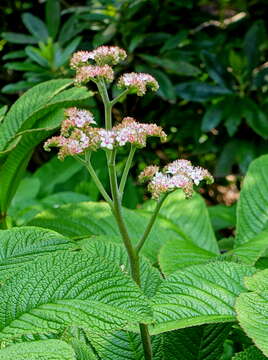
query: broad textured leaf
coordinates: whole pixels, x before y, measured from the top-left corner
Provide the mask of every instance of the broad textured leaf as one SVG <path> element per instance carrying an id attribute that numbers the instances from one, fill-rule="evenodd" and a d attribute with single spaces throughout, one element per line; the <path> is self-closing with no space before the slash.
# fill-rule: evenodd
<path id="1" fill-rule="evenodd" d="M 42 340 L 32 342 L 20 343 L 10 346 L 0 350 L 0 359 L 5 360 L 60 360 L 76 360 L 75 353 L 72 347 L 66 343 L 62 341 L 58 340 Z"/>
<path id="2" fill-rule="evenodd" d="M 267 178 L 268 164 L 268 155 L 264 155 L 253 161 L 250 166 L 247 174 L 245 178 L 237 207 L 237 234 L 235 244 L 237 246 L 245 243 L 252 239 L 266 228 L 268 224 L 268 182 Z"/>
<path id="3" fill-rule="evenodd" d="M 228 206 L 221 204 L 214 206 L 209 206 L 208 209 L 209 214 L 213 228 L 215 231 L 227 228 L 234 228 L 236 224 L 236 207 L 235 205 L 231 206 Z"/>
<path id="4" fill-rule="evenodd" d="M 28 265 L 22 271 L 7 282 L 1 287 L 0 300 L 0 339 L 10 339 L 25 335 L 40 333 L 58 333 L 70 326 L 81 327 L 96 332 L 102 333 L 120 329 L 129 324 L 140 322 L 147 323 L 151 321 L 151 310 L 145 297 L 137 285 L 116 266 L 104 259 L 94 259 L 91 255 L 81 251 L 77 252 L 67 251 L 39 258 L 39 260 Z"/>
<path id="5" fill-rule="evenodd" d="M 196 264 L 201 264 L 207 262 L 216 257 L 215 253 L 210 252 L 199 247 L 189 240 L 177 239 L 173 239 L 166 242 L 161 249 L 159 255 L 159 261 L 161 269 L 164 273 L 164 274 L 168 275 L 182 268 Z"/>
<path id="6" fill-rule="evenodd" d="M 0 183 L 1 187 L 0 200 L 0 205 L 2 214 L 5 214 L 10 203 L 16 191 L 20 181 L 24 174 L 25 170 L 32 155 L 35 146 L 37 146 L 40 142 L 52 133 L 48 131 L 38 131 L 40 132 L 25 134 L 19 143 L 16 147 L 8 156 L 6 160 L 2 166 L 0 172 Z"/>
<path id="7" fill-rule="evenodd" d="M 103 235 L 108 236 L 111 241 L 122 242 L 116 223 L 108 205 L 104 203 L 84 202 L 85 203 L 66 205 L 45 211 L 38 215 L 28 224 L 52 229 L 62 234 L 72 238 L 87 237 L 93 235 Z M 155 263 L 158 252 L 163 243 L 172 238 L 185 238 L 184 234 L 179 231 L 172 223 L 167 220 L 159 218 L 156 222 L 142 250 L 143 254 Z M 142 212 L 124 209 L 124 218 L 133 242 L 139 240 L 145 229 L 145 227 L 152 214 L 142 211 Z"/>
<path id="8" fill-rule="evenodd" d="M 264 231 L 257 235 L 249 241 L 240 245 L 232 250 L 229 254 L 233 255 L 239 259 L 243 262 L 249 264 L 254 265 L 259 258 L 264 255 L 266 251 L 268 248 L 268 231 Z"/>
<path id="9" fill-rule="evenodd" d="M 223 351 L 223 344 L 230 331 L 232 324 L 213 324 L 211 325 L 205 325 L 182 329 L 163 334 L 163 360 L 212 360 L 219 359 Z"/>
<path id="10" fill-rule="evenodd" d="M 68 337 L 68 343 L 71 344 L 71 345 L 75 352 L 76 358 L 74 359 L 79 360 L 99 360 L 94 353 L 90 346 L 88 345 L 83 341 L 79 340 L 75 338 L 71 338 L 70 340 Z"/>
<path id="11" fill-rule="evenodd" d="M 22 267 L 33 261 L 38 257 L 52 253 L 56 251 L 61 251 L 75 248 L 75 245 L 70 242 L 67 238 L 53 231 L 35 227 L 22 227 L 18 228 L 14 228 L 9 230 L 0 230 L 0 281 L 2 281 L 9 277 L 12 277 L 16 272 L 21 271 Z"/>
<path id="12" fill-rule="evenodd" d="M 256 274 L 250 278 L 246 278 L 245 283 L 250 292 L 242 294 L 237 298 L 235 309 L 236 307 L 237 316 L 239 323 L 248 336 L 252 339 L 259 349 L 268 357 L 268 344 L 267 340 L 268 336 L 268 269 L 256 273 Z"/>
<path id="13" fill-rule="evenodd" d="M 261 351 L 257 348 L 253 346 L 251 346 L 244 351 L 236 354 L 234 355 L 236 356 L 232 357 L 232 360 L 263 360 L 267 359 L 267 357 L 263 355 Z"/>
<path id="14" fill-rule="evenodd" d="M 48 102 L 54 98 L 57 94 L 72 84 L 72 80 L 68 79 L 62 80 L 51 80 L 35 86 L 20 97 L 10 109 L 0 127 L 0 151 L 4 150 L 9 142 L 16 134 L 19 130 L 26 127 L 26 123 L 29 122 L 33 123 L 35 119 L 40 118 L 40 112 L 46 107 Z"/>
<path id="15" fill-rule="evenodd" d="M 243 284 L 243 277 L 252 275 L 255 270 L 253 267 L 229 262 L 215 262 L 214 263 L 197 265 L 178 271 L 167 277 L 160 286 L 155 296 L 151 300 L 154 313 L 155 325 L 151 327 L 151 333 L 155 334 L 186 327 L 218 322 L 228 322 L 235 321 L 234 303 L 238 295 L 246 290 Z"/>
<path id="16" fill-rule="evenodd" d="M 108 260 L 113 259 L 113 262 L 118 264 L 122 270 L 130 274 L 130 268 L 127 254 L 125 248 L 121 245 L 113 243 L 108 240 L 101 240 L 97 238 L 95 239 L 87 239 L 81 240 L 79 244 L 82 248 L 91 253 L 93 257 L 97 256 L 102 257 Z M 140 269 L 142 289 L 145 294 L 149 297 L 153 296 L 161 282 L 161 278 L 160 273 L 157 269 L 152 266 L 146 258 L 141 257 L 140 262 Z"/>
<path id="17" fill-rule="evenodd" d="M 47 28 L 45 24 L 42 20 L 35 16 L 30 13 L 24 13 L 22 16 L 22 20 L 24 24 L 32 35 L 39 41 L 45 41 L 47 40 L 49 36 Z"/>
<path id="18" fill-rule="evenodd" d="M 118 331 L 113 333 L 102 336 L 98 336 L 94 334 L 89 335 L 89 339 L 99 355 L 101 359 L 110 360 L 144 360 L 144 355 L 140 335 L 132 332 L 126 331 Z M 162 340 L 160 335 L 151 337 L 153 352 L 153 360 L 163 360 Z"/>
<path id="19" fill-rule="evenodd" d="M 169 195 L 165 201 L 159 213 L 164 217 L 175 223 L 181 230 L 184 233 L 198 246 L 204 249 L 215 253 L 219 253 L 218 247 L 214 232 L 212 228 L 207 208 L 205 203 L 201 196 L 196 193 L 191 200 L 186 200 L 182 191 L 178 190 Z M 155 205 L 154 202 L 150 202 L 144 206 L 149 210 L 153 210 Z"/>

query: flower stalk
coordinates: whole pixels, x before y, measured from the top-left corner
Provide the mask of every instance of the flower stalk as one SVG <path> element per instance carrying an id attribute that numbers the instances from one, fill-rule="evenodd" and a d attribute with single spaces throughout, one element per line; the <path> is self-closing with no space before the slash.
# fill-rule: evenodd
<path id="1" fill-rule="evenodd" d="M 139 255 L 150 233 L 158 215 L 161 207 L 169 193 L 177 189 L 182 189 L 188 198 L 193 194 L 193 185 L 197 185 L 203 180 L 211 182 L 212 178 L 208 171 L 199 167 L 194 167 L 190 161 L 180 159 L 169 164 L 160 171 L 158 166 L 152 165 L 144 169 L 139 178 L 140 182 L 148 182 L 148 190 L 157 201 L 155 208 L 141 238 L 135 246 L 132 242 L 123 216 L 122 205 L 122 200 L 127 179 L 136 150 L 146 146 L 147 138 L 153 136 L 159 137 L 162 142 L 167 141 L 167 136 L 161 127 L 155 124 L 140 123 L 131 117 L 124 117 L 120 123 L 113 127 L 112 120 L 112 107 L 128 93 L 135 93 L 139 96 L 144 96 L 148 89 L 155 91 L 159 88 L 157 81 L 151 75 L 142 73 L 129 73 L 121 75 L 116 86 L 124 90 L 111 101 L 106 86 L 114 80 L 114 73 L 112 66 L 124 61 L 127 55 L 125 51 L 117 47 L 102 46 L 92 51 L 80 51 L 74 54 L 71 60 L 71 66 L 76 72 L 74 84 L 78 86 L 91 81 L 96 84 L 104 106 L 105 122 L 105 128 L 97 128 L 93 115 L 90 111 L 70 108 L 65 111 L 65 118 L 61 125 L 60 136 L 56 136 L 46 141 L 44 148 L 49 151 L 51 147 L 59 147 L 58 157 L 62 160 L 67 156 L 73 156 L 85 166 L 103 197 L 109 205 L 116 221 L 124 245 L 129 258 L 131 277 L 140 288 L 141 282 Z M 110 183 L 110 196 L 102 184 L 90 162 L 91 153 L 100 149 L 105 150 Z M 116 158 L 117 148 L 124 146 L 130 143 L 130 151 L 123 172 L 119 187 L 116 169 Z M 139 325 L 145 360 L 153 360 L 151 340 L 147 324 L 140 323 Z"/>

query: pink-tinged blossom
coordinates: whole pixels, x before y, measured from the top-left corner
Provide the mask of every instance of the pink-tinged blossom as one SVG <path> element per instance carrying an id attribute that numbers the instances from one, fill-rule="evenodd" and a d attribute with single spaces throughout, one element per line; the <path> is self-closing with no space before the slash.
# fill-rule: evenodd
<path id="1" fill-rule="evenodd" d="M 82 110 L 75 107 L 73 107 L 65 110 L 65 115 L 67 119 L 68 119 L 75 124 L 74 125 L 80 128 L 82 128 L 86 125 L 92 124 L 96 124 L 93 115 L 90 111 L 86 110 Z"/>
<path id="2" fill-rule="evenodd" d="M 74 53 L 71 59 L 70 63 L 70 67 L 75 70 L 76 70 L 81 66 L 85 65 L 85 63 L 87 63 L 89 59 L 93 59 L 91 53 L 87 51 L 79 51 L 75 53 Z"/>
<path id="3" fill-rule="evenodd" d="M 78 85 L 86 83 L 90 81 L 98 80 L 99 79 L 103 79 L 107 82 L 109 83 L 113 81 L 114 77 L 114 73 L 111 67 L 108 65 L 99 66 L 95 65 L 87 65 L 79 68 L 78 69 L 76 73 L 75 82 Z"/>
<path id="4" fill-rule="evenodd" d="M 71 68 L 76 70 L 80 67 L 87 64 L 89 60 L 95 61 L 96 65 L 115 65 L 124 60 L 127 56 L 126 51 L 116 46 L 101 46 L 96 49 L 92 51 L 79 51 L 73 54 L 70 63 Z"/>
<path id="5" fill-rule="evenodd" d="M 101 148 L 105 148 L 111 150 L 113 149 L 115 140 L 115 134 L 113 130 L 108 130 L 100 129 L 99 133 L 100 137 L 100 146 Z"/>
<path id="6" fill-rule="evenodd" d="M 92 59 L 99 65 L 106 65 L 104 64 L 111 65 L 115 65 L 124 60 L 127 56 L 126 51 L 116 46 L 101 46 L 96 49 L 90 52 L 89 53 L 90 59 Z"/>
<path id="7" fill-rule="evenodd" d="M 161 127 L 154 124 L 150 124 L 138 123 L 135 119 L 130 117 L 125 117 L 119 125 L 115 126 L 113 129 L 116 135 L 115 137 L 116 141 L 119 146 L 124 146 L 128 142 L 139 147 L 146 147 L 146 141 L 147 137 L 151 136 L 155 136 L 160 137 L 161 141 L 165 142 L 167 137 L 166 135 Z"/>
<path id="8" fill-rule="evenodd" d="M 146 92 L 147 88 L 151 88 L 151 90 L 156 91 L 157 91 L 159 87 L 158 83 L 153 76 L 150 75 L 145 73 L 137 73 L 131 72 L 133 73 L 126 73 L 121 76 L 118 81 L 118 87 L 121 88 L 126 88 L 131 90 L 137 93 L 138 96 L 143 96 Z"/>
<path id="9" fill-rule="evenodd" d="M 208 183 L 213 183 L 213 178 L 207 170 L 200 167 L 194 167 L 189 160 L 177 160 L 168 165 L 163 169 L 163 173 L 158 171 L 157 167 L 153 167 L 152 172 L 150 167 L 144 170 L 139 176 L 144 180 L 150 180 L 148 187 L 148 190 L 152 193 L 152 197 L 155 199 L 159 198 L 161 194 L 166 193 L 172 191 L 176 189 L 181 189 L 184 191 L 186 198 L 192 197 L 193 191 L 193 185 L 199 185 L 200 181 L 204 180 Z M 146 171 L 153 174 L 152 176 L 146 178 Z"/>

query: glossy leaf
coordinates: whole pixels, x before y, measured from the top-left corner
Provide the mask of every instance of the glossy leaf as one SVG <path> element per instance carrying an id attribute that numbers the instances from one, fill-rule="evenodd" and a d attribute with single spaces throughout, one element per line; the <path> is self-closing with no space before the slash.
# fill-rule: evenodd
<path id="1" fill-rule="evenodd" d="M 45 41 L 47 40 L 49 35 L 47 29 L 47 28 L 43 21 L 39 18 L 35 16 L 30 13 L 24 13 L 22 16 L 22 20 L 24 24 L 27 28 L 30 33 L 39 41 Z"/>
<path id="2" fill-rule="evenodd" d="M 59 29 L 60 23 L 61 14 L 60 13 L 60 2 L 57 0 L 48 0 L 46 3 L 46 10 L 45 8 L 46 16 L 46 22 L 49 34 L 52 39 L 55 39 Z"/>

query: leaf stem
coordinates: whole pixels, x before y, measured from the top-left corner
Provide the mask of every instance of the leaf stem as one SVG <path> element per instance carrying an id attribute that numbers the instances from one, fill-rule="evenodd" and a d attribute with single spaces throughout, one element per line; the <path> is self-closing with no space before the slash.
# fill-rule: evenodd
<path id="1" fill-rule="evenodd" d="M 78 156 L 73 156 L 86 167 L 90 174 L 92 178 L 99 190 L 104 199 L 106 200 L 109 205 L 112 205 L 112 200 L 106 191 L 98 177 L 94 169 L 91 164 L 90 160 L 89 159 L 86 161 L 82 159 Z"/>
<path id="2" fill-rule="evenodd" d="M 155 209 L 146 227 L 142 237 L 136 246 L 136 250 L 138 254 L 139 253 L 145 242 L 155 222 L 157 216 L 163 203 L 166 198 L 168 194 L 169 193 L 165 193 L 158 201 L 156 205 Z"/>
<path id="3" fill-rule="evenodd" d="M 120 195 L 123 196 L 123 194 L 127 178 L 127 177 L 129 173 L 130 168 L 132 164 L 133 159 L 136 149 L 136 147 L 135 146 L 131 144 L 131 146 L 128 158 L 126 163 L 124 169 L 120 183 L 119 190 Z"/>
<path id="4" fill-rule="evenodd" d="M 111 106 L 113 106 L 118 102 L 119 102 L 121 98 L 129 93 L 129 89 L 125 89 L 124 91 L 112 100 L 110 102 Z"/>

